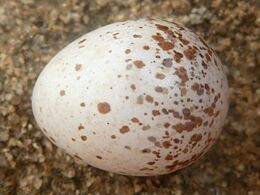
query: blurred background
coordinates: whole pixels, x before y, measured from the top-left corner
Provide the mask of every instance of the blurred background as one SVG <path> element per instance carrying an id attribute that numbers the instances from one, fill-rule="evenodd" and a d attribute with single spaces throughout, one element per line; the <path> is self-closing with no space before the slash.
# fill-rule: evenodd
<path id="1" fill-rule="evenodd" d="M 122 195 L 135 194 L 155 194 L 198 195 L 203 194 L 226 195 L 260 195 L 260 189 L 260 23 L 260 0 L 129 0 L 0 0 L 0 194 L 60 194 L 74 194 L 78 195 L 93 194 L 118 194 Z M 191 166 L 175 173 L 162 176 L 143 178 L 122 176 L 102 171 L 82 164 L 51 144 L 39 129 L 33 118 L 30 99 L 34 83 L 41 70 L 58 51 L 76 38 L 94 29 L 110 23 L 143 17 L 158 18 L 180 23 L 190 28 L 206 39 L 209 44 L 215 49 L 222 61 L 227 71 L 231 93 L 231 103 L 229 112 L 223 132 L 214 147 L 201 159 Z"/>

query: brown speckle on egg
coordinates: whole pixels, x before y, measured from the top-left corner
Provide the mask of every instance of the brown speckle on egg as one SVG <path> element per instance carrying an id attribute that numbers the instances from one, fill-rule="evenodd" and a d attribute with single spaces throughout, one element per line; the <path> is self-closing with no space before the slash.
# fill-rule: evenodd
<path id="1" fill-rule="evenodd" d="M 139 69 L 143 68 L 144 66 L 145 68 L 145 63 L 144 65 L 143 61 L 139 60 L 135 60 L 134 62 L 133 60 L 134 65 Z"/>
<path id="2" fill-rule="evenodd" d="M 84 102 L 81 102 L 80 105 L 81 107 L 85 107 L 86 106 Z"/>
<path id="3" fill-rule="evenodd" d="M 127 54 L 128 54 L 132 51 L 130 49 L 126 49 L 125 52 Z"/>
<path id="4" fill-rule="evenodd" d="M 111 110 L 110 104 L 106 102 L 102 102 L 97 104 L 98 111 L 102 114 L 106 114 L 110 112 Z"/>
<path id="5" fill-rule="evenodd" d="M 146 95 L 145 100 L 150 103 L 153 103 L 154 100 L 152 96 L 148 95 Z"/>
<path id="6" fill-rule="evenodd" d="M 86 128 L 81 124 L 78 126 L 78 130 L 82 130 Z"/>
<path id="7" fill-rule="evenodd" d="M 64 96 L 65 94 L 65 90 L 60 90 L 60 96 Z"/>
<path id="8" fill-rule="evenodd" d="M 160 73 L 156 73 L 156 78 L 162 80 L 166 77 L 164 74 Z"/>
<path id="9" fill-rule="evenodd" d="M 169 68 L 170 67 L 171 67 L 173 63 L 172 64 L 172 59 L 171 58 L 167 58 L 163 60 L 162 65 Z"/>
<path id="10" fill-rule="evenodd" d="M 135 34 L 134 33 L 133 38 L 142 38 L 142 35 L 139 35 Z"/>
<path id="11" fill-rule="evenodd" d="M 76 64 L 75 67 L 75 71 L 79 71 L 81 69 L 82 65 L 80 64 Z"/>
<path id="12" fill-rule="evenodd" d="M 86 141 L 87 140 L 87 136 L 81 136 L 82 141 Z"/>
<path id="13" fill-rule="evenodd" d="M 130 131 L 129 127 L 125 125 L 123 126 L 119 129 L 120 133 L 124 134 Z"/>
<path id="14" fill-rule="evenodd" d="M 149 50 L 151 48 L 147 45 L 146 45 L 144 46 L 143 47 L 144 50 Z"/>
<path id="15" fill-rule="evenodd" d="M 185 56 L 188 60 L 193 60 L 195 56 L 196 52 L 197 51 L 189 46 L 186 50 L 183 51 L 185 52 L 183 52 Z"/>

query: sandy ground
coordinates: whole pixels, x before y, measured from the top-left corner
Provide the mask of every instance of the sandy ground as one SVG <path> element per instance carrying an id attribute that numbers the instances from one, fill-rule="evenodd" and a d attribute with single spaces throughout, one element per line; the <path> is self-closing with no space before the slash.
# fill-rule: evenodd
<path id="1" fill-rule="evenodd" d="M 260 194 L 260 72 L 260 0 L 181 0 L 177 1 L 143 0 L 86 0 L 0 0 L 0 194 L 113 194 L 127 195 L 132 194 L 195 194 L 238 195 L 242 194 L 255 195 Z M 38 75 L 47 62 L 62 48 L 77 37 L 103 25 L 114 22 L 143 17 L 160 18 L 181 23 L 192 29 L 206 39 L 217 52 L 226 68 L 232 94 L 229 114 L 225 123 L 224 130 L 216 144 L 205 156 L 190 167 L 172 174 L 157 177 L 143 178 L 121 176 L 105 172 L 89 166 L 85 166 L 52 145 L 38 128 L 33 118 L 30 99 L 33 85 Z"/>

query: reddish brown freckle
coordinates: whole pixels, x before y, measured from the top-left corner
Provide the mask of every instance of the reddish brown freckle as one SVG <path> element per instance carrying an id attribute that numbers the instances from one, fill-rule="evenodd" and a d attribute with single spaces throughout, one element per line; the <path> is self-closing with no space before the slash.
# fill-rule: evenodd
<path id="1" fill-rule="evenodd" d="M 159 93 L 168 94 L 168 90 L 169 89 L 165 88 L 159 86 L 156 86 L 155 89 L 155 91 Z"/>
<path id="2" fill-rule="evenodd" d="M 159 110 L 153 110 L 152 113 L 153 116 L 157 116 L 161 114 L 160 113 Z"/>
<path id="3" fill-rule="evenodd" d="M 128 100 L 129 98 L 129 96 L 125 96 L 125 99 Z"/>
<path id="4" fill-rule="evenodd" d="M 144 50 L 149 50 L 151 48 L 147 45 L 146 45 L 144 46 L 143 47 Z"/>
<path id="5" fill-rule="evenodd" d="M 96 158 L 101 159 L 103 158 L 100 156 L 96 156 Z"/>
<path id="6" fill-rule="evenodd" d="M 124 134 L 125 133 L 129 132 L 130 130 L 128 126 L 125 125 L 123 126 L 119 129 L 120 133 Z"/>
<path id="7" fill-rule="evenodd" d="M 98 103 L 97 107 L 99 112 L 102 114 L 106 114 L 111 111 L 111 109 L 110 105 L 106 102 L 100 102 L 102 103 Z"/>
<path id="8" fill-rule="evenodd" d="M 168 154 L 165 158 L 165 160 L 173 160 L 173 156 Z"/>
<path id="9" fill-rule="evenodd" d="M 136 38 L 142 38 L 142 36 L 140 35 L 134 34 L 133 37 Z"/>
<path id="10" fill-rule="evenodd" d="M 164 38 L 160 35 L 153 35 L 152 38 L 157 41 L 159 42 L 163 42 L 164 40 Z"/>
<path id="11" fill-rule="evenodd" d="M 154 100 L 152 96 L 148 95 L 146 95 L 145 100 L 150 103 L 153 103 Z"/>
<path id="12" fill-rule="evenodd" d="M 183 85 L 184 87 L 185 83 L 189 80 L 187 73 L 187 71 L 182 65 L 180 68 L 176 68 L 175 74 L 181 79 L 181 85 Z"/>
<path id="13" fill-rule="evenodd" d="M 115 135 L 111 135 L 111 139 L 115 139 L 117 137 Z"/>
<path id="14" fill-rule="evenodd" d="M 181 63 L 180 62 L 183 57 L 183 54 L 180 53 L 176 51 L 174 51 L 174 59 L 177 63 Z"/>
<path id="15" fill-rule="evenodd" d="M 194 134 L 194 136 L 193 134 L 190 140 L 190 141 L 194 142 L 198 142 L 202 139 L 202 135 L 200 134 Z"/>
<path id="16" fill-rule="evenodd" d="M 81 107 L 85 107 L 85 103 L 83 102 L 81 103 L 80 104 Z"/>
<path id="17" fill-rule="evenodd" d="M 139 69 L 143 68 L 145 65 L 141 60 L 135 60 L 137 61 L 133 61 L 134 65 Z"/>
<path id="18" fill-rule="evenodd" d="M 190 60 L 194 59 L 196 52 L 196 50 L 190 47 L 189 47 L 185 50 L 183 51 L 185 52 L 183 52 L 185 56 L 188 60 Z"/>
<path id="19" fill-rule="evenodd" d="M 81 123 L 78 127 L 78 130 L 81 130 L 85 128 Z"/>
<path id="20" fill-rule="evenodd" d="M 171 42 L 162 42 L 158 44 L 162 49 L 166 51 L 169 50 L 173 49 L 174 48 L 174 44 Z"/>
<path id="21" fill-rule="evenodd" d="M 156 78 L 162 80 L 166 77 L 164 74 L 160 73 L 156 73 Z"/>
<path id="22" fill-rule="evenodd" d="M 166 31 L 169 29 L 168 27 L 160 24 L 155 24 L 155 25 L 159 30 Z"/>
<path id="23" fill-rule="evenodd" d="M 168 148 L 173 145 L 169 142 L 171 141 L 164 141 L 162 144 L 164 148 Z"/>
<path id="24" fill-rule="evenodd" d="M 133 91 L 137 90 L 136 89 L 136 86 L 133 84 L 130 86 Z"/>
<path id="25" fill-rule="evenodd" d="M 206 108 L 204 109 L 204 113 L 208 114 L 209 116 L 213 116 L 214 112 L 214 109 L 211 107 Z"/>
<path id="26" fill-rule="evenodd" d="M 81 136 L 82 141 L 86 141 L 87 139 L 87 137 L 85 136 Z"/>
<path id="27" fill-rule="evenodd" d="M 65 90 L 60 90 L 60 96 L 64 96 L 65 94 Z"/>
<path id="28" fill-rule="evenodd" d="M 130 49 L 126 49 L 125 52 L 127 54 L 128 54 L 132 51 Z"/>
<path id="29" fill-rule="evenodd" d="M 75 67 L 75 71 L 79 71 L 81 69 L 82 65 L 80 64 L 76 64 Z"/>

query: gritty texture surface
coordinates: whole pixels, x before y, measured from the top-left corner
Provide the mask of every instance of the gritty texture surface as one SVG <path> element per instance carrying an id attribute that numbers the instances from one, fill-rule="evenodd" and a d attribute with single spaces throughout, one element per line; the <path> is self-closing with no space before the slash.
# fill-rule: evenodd
<path id="1" fill-rule="evenodd" d="M 259 132 L 260 108 L 259 31 L 260 27 L 259 4 L 257 0 L 232 1 L 226 0 L 216 0 L 208 1 L 204 0 L 158 1 L 147 0 L 141 1 L 110 1 L 104 0 L 92 1 L 30 0 L 12 1 L 0 0 L 0 166 L 0 194 L 136 194 L 247 194 L 252 195 L 260 193 L 260 166 L 259 162 L 260 150 L 260 137 Z M 32 115 L 30 98 L 35 80 L 45 64 L 62 48 L 77 37 L 96 28 L 114 22 L 141 17 L 163 18 L 170 21 L 174 20 L 185 25 L 204 37 L 217 52 L 226 68 L 231 90 L 231 104 L 230 109 L 223 132 L 214 147 L 200 160 L 193 165 L 181 171 L 169 175 L 147 178 L 134 178 L 107 173 L 91 167 L 83 165 L 51 144 L 36 125 Z"/>

